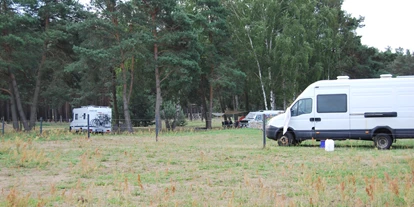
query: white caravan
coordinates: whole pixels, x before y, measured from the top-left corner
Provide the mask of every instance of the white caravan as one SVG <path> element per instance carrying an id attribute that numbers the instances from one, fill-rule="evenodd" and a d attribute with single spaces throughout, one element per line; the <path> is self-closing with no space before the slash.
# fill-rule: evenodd
<path id="1" fill-rule="evenodd" d="M 304 140 L 310 139 L 321 140 L 329 139 L 338 140 L 353 139 L 374 141 L 375 146 L 379 149 L 389 149 L 393 142 L 399 139 L 414 138 L 414 76 L 405 76 L 394 78 L 389 74 L 373 79 L 351 79 L 347 76 L 338 76 L 338 80 L 326 80 L 318 81 L 310 85 L 304 90 L 287 110 L 284 114 L 275 117 L 270 120 L 266 129 L 267 137 L 278 141 L 279 146 L 287 146 L 297 144 Z"/>
<path id="2" fill-rule="evenodd" d="M 245 118 L 240 121 L 240 127 L 257 128 L 263 128 L 263 115 L 266 115 L 267 118 L 272 117 L 273 117 L 282 113 L 284 113 L 284 111 L 280 110 L 259 110 L 261 111 L 249 112 L 248 114 Z"/>
<path id="3" fill-rule="evenodd" d="M 87 131 L 88 127 L 88 114 L 89 116 L 89 128 L 90 132 L 98 133 L 111 132 L 112 130 L 111 120 L 112 116 L 112 112 L 111 108 L 102 106 L 83 106 L 80 108 L 73 108 L 73 120 L 70 124 L 70 131 L 74 130 L 75 132 L 82 131 Z"/>

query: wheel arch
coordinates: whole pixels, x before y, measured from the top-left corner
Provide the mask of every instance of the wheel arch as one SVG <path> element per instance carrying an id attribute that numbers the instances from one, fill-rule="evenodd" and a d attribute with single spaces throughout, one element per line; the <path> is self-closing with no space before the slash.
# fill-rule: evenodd
<path id="1" fill-rule="evenodd" d="M 387 126 L 378 126 L 374 128 L 371 132 L 371 137 L 374 139 L 375 136 L 380 133 L 384 133 L 389 135 L 393 140 L 395 140 L 394 131 L 391 127 Z"/>
<path id="2" fill-rule="evenodd" d="M 296 135 L 294 129 L 290 127 L 288 127 L 287 132 L 290 132 L 295 140 L 296 140 Z M 276 133 L 276 139 L 280 138 L 283 133 L 283 129 L 282 127 L 280 131 L 279 129 Z"/>

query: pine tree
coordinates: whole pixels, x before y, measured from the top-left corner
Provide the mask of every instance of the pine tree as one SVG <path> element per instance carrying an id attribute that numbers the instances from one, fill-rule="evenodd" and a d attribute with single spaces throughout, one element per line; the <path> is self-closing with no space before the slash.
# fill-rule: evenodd
<path id="1" fill-rule="evenodd" d="M 153 53 L 153 64 L 155 75 L 156 101 L 155 106 L 155 117 L 157 134 L 156 141 L 158 141 L 158 132 L 161 128 L 160 111 L 163 98 L 162 93 L 162 85 L 169 86 L 175 88 L 188 82 L 188 79 L 199 73 L 199 67 L 197 63 L 199 56 L 198 52 L 199 48 L 196 34 L 192 26 L 192 22 L 181 6 L 174 0 L 164 0 L 150 1 L 142 0 L 142 8 L 146 11 L 148 24 L 151 29 L 152 38 L 150 42 Z"/>

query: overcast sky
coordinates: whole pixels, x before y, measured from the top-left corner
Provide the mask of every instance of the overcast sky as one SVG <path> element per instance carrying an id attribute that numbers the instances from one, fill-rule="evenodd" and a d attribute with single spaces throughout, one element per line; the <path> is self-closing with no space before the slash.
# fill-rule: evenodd
<path id="1" fill-rule="evenodd" d="M 412 54 L 414 51 L 414 0 L 344 0 L 342 8 L 354 17 L 364 16 L 365 20 L 363 24 L 366 26 L 357 30 L 357 35 L 362 36 L 361 41 L 363 45 L 375 47 L 381 51 L 384 51 L 389 45 L 393 50 L 401 46 L 404 50 L 409 49 Z"/>

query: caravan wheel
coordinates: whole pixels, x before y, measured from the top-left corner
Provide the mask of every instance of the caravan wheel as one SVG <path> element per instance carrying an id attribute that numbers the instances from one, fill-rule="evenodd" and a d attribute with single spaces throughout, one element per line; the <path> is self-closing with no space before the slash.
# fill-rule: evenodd
<path id="1" fill-rule="evenodd" d="M 283 135 L 279 137 L 281 138 L 278 138 L 278 145 L 281 146 L 289 146 L 293 145 L 293 143 L 294 139 L 292 134 L 291 132 L 287 132 Z"/>
<path id="2" fill-rule="evenodd" d="M 393 140 L 392 139 L 388 134 L 383 133 L 379 133 L 374 137 L 374 141 L 376 146 L 379 150 L 383 150 L 390 149 Z"/>

